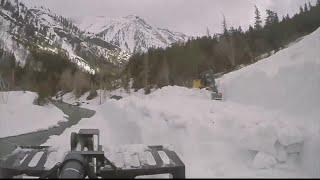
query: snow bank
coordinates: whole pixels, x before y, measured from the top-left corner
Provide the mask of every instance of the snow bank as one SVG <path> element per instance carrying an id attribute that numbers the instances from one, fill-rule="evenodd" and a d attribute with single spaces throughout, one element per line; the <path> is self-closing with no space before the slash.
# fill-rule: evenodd
<path id="1" fill-rule="evenodd" d="M 221 89 L 224 93 L 225 98 L 229 101 L 233 101 L 245 104 L 259 105 L 266 108 L 282 110 L 295 115 L 313 115 L 318 114 L 320 105 L 320 98 L 319 94 L 320 90 L 320 55 L 319 51 L 320 47 L 320 28 L 314 32 L 295 44 L 286 49 L 281 50 L 274 55 L 269 57 L 243 69 L 227 74 L 218 80 Z"/>
<path id="2" fill-rule="evenodd" d="M 34 99 L 37 97 L 37 94 L 32 92 L 11 91 L 9 92 L 0 92 L 0 138 L 4 137 L 17 135 L 30 132 L 36 131 L 41 129 L 45 129 L 51 126 L 57 125 L 58 121 L 65 121 L 63 113 L 59 109 L 52 105 L 42 106 L 38 106 L 33 104 Z"/>
<path id="3" fill-rule="evenodd" d="M 285 120 L 291 125 L 291 128 L 284 127 L 278 132 L 280 136 L 278 140 L 288 153 L 300 153 L 301 168 L 315 177 L 320 177 L 320 163 L 314 159 L 318 155 L 320 144 L 319 138 L 320 126 L 320 113 L 319 109 L 320 105 L 320 44 L 320 28 L 314 32 L 304 37 L 299 41 L 289 47 L 278 52 L 272 56 L 240 70 L 227 74 L 218 80 L 219 88 L 222 91 L 227 102 L 236 102 L 245 105 L 251 105 L 258 106 L 265 109 L 265 111 L 276 110 L 291 116 Z M 269 138 L 268 143 L 273 143 L 275 139 L 271 132 L 270 128 L 265 130 L 264 136 Z"/>
<path id="4" fill-rule="evenodd" d="M 277 163 L 276 159 L 272 156 L 266 153 L 260 152 L 255 156 L 253 163 L 253 166 L 256 168 L 261 169 L 265 169 L 270 168 L 276 165 Z"/>

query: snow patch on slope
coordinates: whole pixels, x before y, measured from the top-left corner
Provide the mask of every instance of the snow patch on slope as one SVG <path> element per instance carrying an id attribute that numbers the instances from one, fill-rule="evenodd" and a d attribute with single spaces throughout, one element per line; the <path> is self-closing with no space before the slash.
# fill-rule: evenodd
<path id="1" fill-rule="evenodd" d="M 12 36 L 8 33 L 9 31 L 10 22 L 5 19 L 1 16 L 0 17 L 0 30 L 1 28 L 0 37 L 0 46 L 3 47 L 6 52 L 14 53 L 13 54 L 16 60 L 16 62 L 18 62 L 20 66 L 24 66 L 26 62 L 26 60 L 30 52 L 25 48 L 17 43 L 16 41 L 12 39 Z"/>
<path id="2" fill-rule="evenodd" d="M 62 47 L 65 51 L 66 50 L 70 60 L 74 63 L 77 64 L 78 67 L 91 74 L 95 74 L 96 73 L 95 69 L 91 68 L 91 67 L 84 59 L 77 55 L 76 54 L 73 50 L 71 44 L 67 42 L 63 39 L 62 43 Z"/>

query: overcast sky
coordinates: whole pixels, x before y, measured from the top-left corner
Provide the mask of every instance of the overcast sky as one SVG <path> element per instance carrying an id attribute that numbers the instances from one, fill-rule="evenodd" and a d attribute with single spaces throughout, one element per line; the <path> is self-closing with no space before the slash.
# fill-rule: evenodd
<path id="1" fill-rule="evenodd" d="M 265 9 L 270 9 L 278 12 L 279 16 L 281 17 L 286 14 L 292 15 L 299 11 L 299 7 L 309 0 L 27 0 L 29 3 L 46 6 L 58 14 L 70 17 L 93 16 L 123 17 L 129 15 L 134 14 L 143 18 L 149 23 L 162 28 L 167 28 L 171 30 L 185 33 L 185 34 L 197 36 L 206 34 L 207 27 L 211 33 L 220 33 L 223 15 L 226 17 L 228 24 L 237 27 L 241 25 L 245 30 L 248 25 L 253 23 L 254 19 L 254 5 L 257 5 L 264 17 Z M 316 0 L 310 0 L 310 1 L 314 5 Z"/>

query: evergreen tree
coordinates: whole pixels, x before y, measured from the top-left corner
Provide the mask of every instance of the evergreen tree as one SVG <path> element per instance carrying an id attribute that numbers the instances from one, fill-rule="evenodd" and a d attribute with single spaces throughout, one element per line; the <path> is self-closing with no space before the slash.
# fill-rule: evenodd
<path id="1" fill-rule="evenodd" d="M 165 57 L 160 61 L 162 62 L 159 70 L 158 79 L 158 85 L 161 87 L 168 85 L 169 85 L 169 66 L 167 60 L 167 58 Z"/>
<path id="2" fill-rule="evenodd" d="M 289 14 L 286 15 L 286 20 L 289 20 L 290 18 Z"/>
<path id="3" fill-rule="evenodd" d="M 299 8 L 299 11 L 300 9 L 299 14 L 303 14 L 304 12 L 303 7 L 301 5 Z"/>
<path id="4" fill-rule="evenodd" d="M 307 3 L 305 3 L 304 8 L 304 12 L 308 12 L 308 8 Z"/>
<path id="5" fill-rule="evenodd" d="M 14 9 L 9 1 L 5 1 L 4 9 L 8 10 L 13 11 Z"/>
<path id="6" fill-rule="evenodd" d="M 313 6 L 312 5 L 310 1 L 308 2 L 309 10 L 311 10 Z"/>
<path id="7" fill-rule="evenodd" d="M 270 26 L 274 24 L 279 23 L 279 19 L 277 13 L 276 13 L 272 11 L 267 9 L 266 12 L 267 15 L 266 20 L 266 26 Z"/>
<path id="8" fill-rule="evenodd" d="M 143 82 L 145 89 L 145 94 L 149 94 L 150 92 L 150 85 L 149 81 L 150 75 L 149 77 L 150 72 L 149 61 L 148 54 L 147 52 L 145 56 L 144 54 L 143 65 L 143 81 L 145 82 Z"/>
<path id="9" fill-rule="evenodd" d="M 223 28 L 223 34 L 226 35 L 228 34 L 227 24 L 225 16 L 223 14 L 223 20 L 222 24 Z"/>
<path id="10" fill-rule="evenodd" d="M 256 5 L 255 8 L 255 22 L 254 26 L 255 30 L 261 30 L 262 26 L 262 22 L 260 12 L 258 8 L 257 7 Z"/>
<path id="11" fill-rule="evenodd" d="M 249 29 L 249 33 L 253 33 L 254 30 L 252 26 L 250 24 Z"/>
<path id="12" fill-rule="evenodd" d="M 267 9 L 266 12 L 267 16 L 265 21 L 265 25 L 268 26 L 270 26 L 272 23 L 273 16 L 273 12 L 271 10 Z"/>
<path id="13" fill-rule="evenodd" d="M 207 26 L 206 33 L 207 37 L 210 37 L 211 35 L 209 28 Z"/>

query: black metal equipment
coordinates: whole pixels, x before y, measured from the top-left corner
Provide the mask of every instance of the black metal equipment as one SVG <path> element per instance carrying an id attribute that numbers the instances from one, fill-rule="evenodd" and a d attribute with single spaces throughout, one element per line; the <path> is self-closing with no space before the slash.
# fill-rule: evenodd
<path id="1" fill-rule="evenodd" d="M 46 146 L 26 147 L 21 147 L 16 150 L 4 160 L 0 162 L 0 178 L 11 178 L 15 176 L 24 175 L 43 178 L 41 179 L 52 178 L 78 178 L 82 179 L 87 177 L 90 178 L 133 178 L 146 175 L 168 174 L 173 178 L 185 178 L 185 166 L 176 153 L 162 146 L 145 146 L 142 151 L 133 153 L 135 158 L 125 151 L 118 153 L 119 157 L 125 157 L 136 160 L 134 162 L 126 160 L 126 158 L 120 160 L 120 165 L 110 161 L 105 155 L 103 148 L 100 144 L 99 134 L 99 130 L 95 129 L 82 129 L 77 133 L 71 133 L 71 151 L 69 151 L 62 162 L 58 162 L 52 169 L 45 169 L 45 163 L 47 162 L 49 154 L 53 152 L 51 148 Z M 149 154 L 148 158 L 144 157 L 145 154 Z M 37 157 L 37 162 L 32 162 Z"/>
<path id="2" fill-rule="evenodd" d="M 216 100 L 222 100 L 222 93 L 218 92 L 218 90 L 216 84 L 215 78 L 221 75 L 219 74 L 215 74 L 214 75 L 213 70 L 208 70 L 210 71 L 206 71 L 200 74 L 201 81 L 203 82 L 203 86 L 205 86 L 207 90 L 211 91 L 211 99 Z"/>

